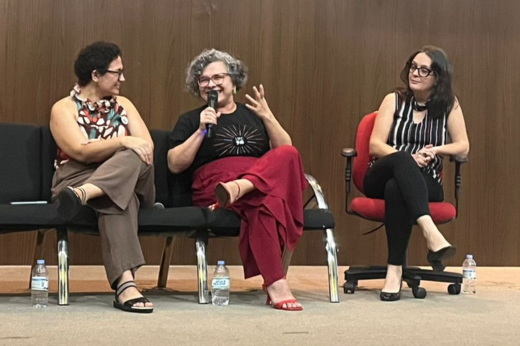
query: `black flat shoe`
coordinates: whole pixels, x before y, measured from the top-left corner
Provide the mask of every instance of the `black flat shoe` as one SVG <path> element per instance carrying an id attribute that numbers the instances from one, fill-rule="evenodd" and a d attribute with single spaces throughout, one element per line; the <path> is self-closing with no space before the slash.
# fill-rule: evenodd
<path id="1" fill-rule="evenodd" d="M 449 246 L 441 249 L 436 252 L 431 252 L 433 251 L 428 250 L 427 255 L 427 260 L 431 265 L 434 271 L 440 272 L 444 271 L 445 267 L 444 261 L 454 256 L 457 250 L 456 246 Z"/>
<path id="2" fill-rule="evenodd" d="M 389 302 L 393 301 L 397 301 L 400 300 L 401 296 L 402 280 L 401 283 L 399 287 L 399 291 L 396 293 L 390 293 L 382 291 L 381 290 L 380 296 L 380 300 L 383 301 Z"/>
<path id="3" fill-rule="evenodd" d="M 58 194 L 57 199 L 57 211 L 60 216 L 66 220 L 69 221 L 78 213 L 82 206 L 82 200 L 74 190 L 70 187 L 66 187 Z"/>
<path id="4" fill-rule="evenodd" d="M 391 293 L 383 292 L 383 290 L 380 294 L 380 300 L 383 301 L 389 302 L 393 301 L 397 301 L 400 300 L 401 296 L 401 295 L 400 291 L 396 293 Z"/>

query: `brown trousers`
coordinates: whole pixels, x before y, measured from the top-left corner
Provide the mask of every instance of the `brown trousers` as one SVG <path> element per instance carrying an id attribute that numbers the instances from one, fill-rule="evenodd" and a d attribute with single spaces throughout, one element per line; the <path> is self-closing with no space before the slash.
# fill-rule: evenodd
<path id="1" fill-rule="evenodd" d="M 102 245 L 102 256 L 107 276 L 111 287 L 115 289 L 118 278 L 127 270 L 134 272 L 145 263 L 144 258 L 138 237 L 138 212 L 140 205 L 144 208 L 151 208 L 155 202 L 154 168 L 144 163 L 134 151 L 129 149 L 124 149 L 116 152 L 112 157 L 101 163 L 87 164 L 72 160 L 57 169 L 54 175 L 52 192 L 53 200 L 62 189 L 68 186 L 75 187 L 90 183 L 100 188 L 106 195 L 87 201 L 88 205 L 98 212 L 98 224 Z"/>

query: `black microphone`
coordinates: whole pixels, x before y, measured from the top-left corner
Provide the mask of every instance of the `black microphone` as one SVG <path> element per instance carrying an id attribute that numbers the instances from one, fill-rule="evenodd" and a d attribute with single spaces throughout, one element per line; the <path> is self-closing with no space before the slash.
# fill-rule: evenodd
<path id="1" fill-rule="evenodd" d="M 216 108 L 218 100 L 218 92 L 215 90 L 211 90 L 208 95 L 208 107 L 210 107 L 216 110 Z M 211 138 L 212 136 L 212 132 L 213 124 L 207 124 L 206 127 L 207 131 L 206 136 L 206 138 Z"/>

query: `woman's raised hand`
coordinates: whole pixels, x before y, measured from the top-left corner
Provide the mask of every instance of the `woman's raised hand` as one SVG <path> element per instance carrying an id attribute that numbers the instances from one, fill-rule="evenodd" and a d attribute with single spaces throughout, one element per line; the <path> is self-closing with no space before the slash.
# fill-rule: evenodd
<path id="1" fill-rule="evenodd" d="M 248 102 L 246 105 L 246 107 L 255 113 L 259 117 L 263 120 L 267 119 L 274 116 L 269 107 L 267 102 L 265 98 L 264 85 L 260 84 L 259 88 L 253 87 L 254 94 L 254 98 L 247 94 L 246 95 Z"/>

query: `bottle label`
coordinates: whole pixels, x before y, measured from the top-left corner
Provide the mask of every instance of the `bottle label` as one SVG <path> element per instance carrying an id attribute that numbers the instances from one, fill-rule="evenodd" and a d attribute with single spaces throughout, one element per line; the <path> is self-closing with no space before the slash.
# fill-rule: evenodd
<path id="1" fill-rule="evenodd" d="M 218 289 L 223 290 L 227 289 L 228 291 L 230 288 L 230 281 L 229 277 L 220 277 L 216 278 L 213 278 L 212 283 L 212 288 L 213 290 Z"/>
<path id="2" fill-rule="evenodd" d="M 48 287 L 49 279 L 45 277 L 32 277 L 31 284 L 31 289 L 33 290 L 44 291 L 48 291 Z"/>
<path id="3" fill-rule="evenodd" d="M 472 269 L 463 269 L 463 278 L 468 279 L 476 279 L 476 270 Z"/>

